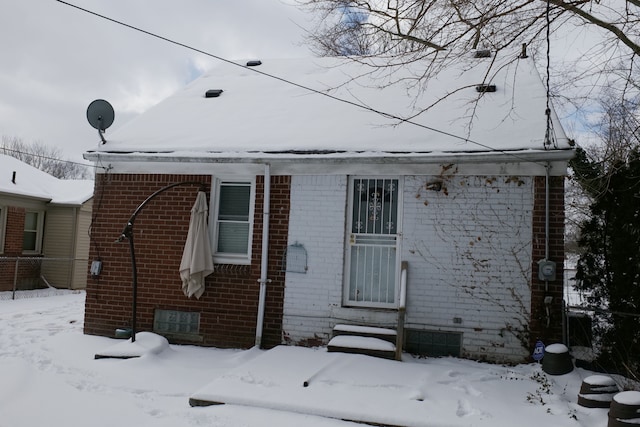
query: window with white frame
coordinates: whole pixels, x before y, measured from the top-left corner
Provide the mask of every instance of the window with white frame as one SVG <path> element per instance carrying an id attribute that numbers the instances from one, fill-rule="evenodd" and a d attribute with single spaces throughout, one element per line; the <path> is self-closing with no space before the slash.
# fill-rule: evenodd
<path id="1" fill-rule="evenodd" d="M 232 180 L 220 179 L 216 181 L 214 202 L 216 206 L 211 210 L 213 214 L 211 223 L 213 230 L 213 237 L 212 241 L 214 262 L 228 264 L 250 264 L 251 256 L 251 244 L 252 240 L 255 185 L 255 180 Z"/>
<path id="2" fill-rule="evenodd" d="M 23 252 L 28 253 L 40 253 L 41 249 L 42 234 L 44 221 L 44 212 L 34 211 L 28 211 L 25 213 L 23 247 Z"/>

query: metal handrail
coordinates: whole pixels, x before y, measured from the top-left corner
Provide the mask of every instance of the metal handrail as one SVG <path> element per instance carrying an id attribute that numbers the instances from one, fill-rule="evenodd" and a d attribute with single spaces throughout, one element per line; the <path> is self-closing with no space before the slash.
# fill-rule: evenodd
<path id="1" fill-rule="evenodd" d="M 404 337 L 404 327 L 406 311 L 407 282 L 408 266 L 408 261 L 402 261 L 401 265 L 400 294 L 398 312 L 398 321 L 396 337 L 396 349 L 395 360 L 401 360 Z"/>

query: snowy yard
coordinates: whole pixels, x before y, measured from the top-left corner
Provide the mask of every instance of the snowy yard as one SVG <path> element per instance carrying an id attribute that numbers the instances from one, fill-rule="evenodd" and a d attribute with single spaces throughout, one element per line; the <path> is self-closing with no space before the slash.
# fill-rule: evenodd
<path id="1" fill-rule="evenodd" d="M 154 350 L 132 359 L 94 359 L 94 355 L 121 346 L 126 341 L 82 335 L 85 293 L 66 292 L 61 295 L 27 292 L 20 295 L 20 299 L 10 301 L 10 293 L 0 293 L 0 427 L 58 426 L 63 427 L 110 426 L 227 426 L 232 427 L 273 426 L 301 426 L 322 427 L 356 425 L 336 418 L 360 419 L 398 425 L 427 426 L 517 426 L 522 427 L 607 426 L 607 409 L 589 409 L 577 405 L 577 396 L 582 380 L 593 373 L 579 369 L 562 376 L 547 376 L 536 363 L 510 367 L 449 358 L 433 359 L 415 359 L 407 355 L 402 363 L 363 356 L 327 353 L 325 349 L 278 347 L 273 350 L 226 350 L 186 346 L 162 345 L 162 339 L 152 334 L 142 335 L 137 342 L 141 347 L 150 342 Z M 228 404 L 204 407 L 190 407 L 189 398 L 220 401 Z"/>

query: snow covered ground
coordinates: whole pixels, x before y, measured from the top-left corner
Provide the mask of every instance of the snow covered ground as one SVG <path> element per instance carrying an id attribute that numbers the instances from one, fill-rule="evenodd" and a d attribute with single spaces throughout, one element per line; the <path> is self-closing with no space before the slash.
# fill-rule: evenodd
<path id="1" fill-rule="evenodd" d="M 94 359 L 95 354 L 122 350 L 127 341 L 83 335 L 82 331 L 85 293 L 81 292 L 37 292 L 19 292 L 19 299 L 10 300 L 10 293 L 0 293 L 0 427 L 31 427 L 40 425 L 65 427 L 136 426 L 229 426 L 329 427 L 361 425 L 330 417 L 359 418 L 401 425 L 446 427 L 459 426 L 565 426 L 606 427 L 608 409 L 589 409 L 577 405 L 577 396 L 582 380 L 593 373 L 579 369 L 562 376 L 547 376 L 536 363 L 510 367 L 449 358 L 433 359 L 415 359 L 407 355 L 402 363 L 363 356 L 329 353 L 324 349 L 281 347 L 271 350 L 235 350 L 166 345 L 161 337 L 151 334 L 140 335 L 136 343 L 142 357 L 127 359 Z M 204 407 L 190 407 L 190 397 L 222 401 L 228 404 Z"/>

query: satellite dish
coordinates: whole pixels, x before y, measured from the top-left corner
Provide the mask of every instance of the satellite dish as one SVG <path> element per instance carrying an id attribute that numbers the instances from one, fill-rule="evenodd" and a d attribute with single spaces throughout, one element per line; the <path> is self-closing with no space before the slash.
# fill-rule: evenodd
<path id="1" fill-rule="evenodd" d="M 110 103 L 102 99 L 98 99 L 90 103 L 87 109 L 87 118 L 91 126 L 97 129 L 103 144 L 106 143 L 103 134 L 106 129 L 114 122 L 114 110 Z"/>

